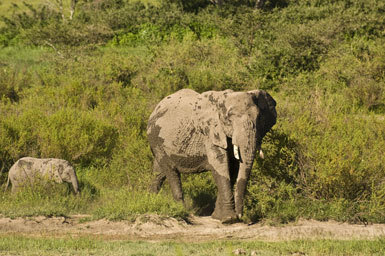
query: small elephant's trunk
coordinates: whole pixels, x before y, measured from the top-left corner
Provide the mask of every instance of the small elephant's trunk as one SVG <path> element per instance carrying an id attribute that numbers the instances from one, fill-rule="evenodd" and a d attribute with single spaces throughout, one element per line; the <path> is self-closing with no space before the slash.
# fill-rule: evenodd
<path id="1" fill-rule="evenodd" d="M 75 194 L 78 194 L 79 192 L 79 184 L 77 179 L 76 174 L 71 178 L 71 183 L 72 183 Z"/>

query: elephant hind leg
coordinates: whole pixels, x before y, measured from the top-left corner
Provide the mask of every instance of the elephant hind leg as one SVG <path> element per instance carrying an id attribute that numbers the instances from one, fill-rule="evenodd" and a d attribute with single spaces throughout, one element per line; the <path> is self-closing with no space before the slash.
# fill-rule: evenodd
<path id="1" fill-rule="evenodd" d="M 16 185 L 12 184 L 11 192 L 14 193 L 18 192 L 20 189 L 20 187 Z"/>
<path id="2" fill-rule="evenodd" d="M 170 169 L 166 174 L 167 179 L 171 188 L 173 196 L 176 201 L 182 201 L 183 203 L 183 194 L 181 182 L 181 179 L 179 171 L 175 169 Z"/>
<path id="3" fill-rule="evenodd" d="M 157 161 L 155 159 L 154 161 L 153 168 L 153 172 L 158 174 L 156 176 L 155 178 L 154 178 L 150 187 L 150 192 L 154 193 L 158 193 L 160 190 L 166 178 L 166 177 L 165 173 L 161 170 Z"/>
<path id="4" fill-rule="evenodd" d="M 152 182 L 150 189 L 150 192 L 154 193 L 158 193 L 160 190 L 166 178 L 166 175 L 163 173 L 162 173 L 157 174 L 157 175 Z"/>
<path id="5" fill-rule="evenodd" d="M 183 201 L 183 194 L 182 190 L 180 174 L 178 170 L 175 168 L 170 167 L 169 165 L 163 162 L 159 163 L 158 161 L 154 160 L 154 164 L 153 169 L 154 173 L 157 173 L 157 175 L 153 181 L 151 185 L 150 190 L 152 192 L 157 193 L 160 191 L 161 187 L 167 177 L 167 179 L 169 184 L 171 188 L 173 196 L 176 201 Z"/>

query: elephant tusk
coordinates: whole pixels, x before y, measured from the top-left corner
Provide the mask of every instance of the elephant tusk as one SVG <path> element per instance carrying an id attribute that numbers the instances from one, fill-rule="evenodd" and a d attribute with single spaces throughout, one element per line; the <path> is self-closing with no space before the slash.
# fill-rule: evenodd
<path id="1" fill-rule="evenodd" d="M 233 148 L 234 152 L 234 157 L 238 160 L 240 160 L 239 151 L 239 147 L 236 145 L 235 144 Z"/>
<path id="2" fill-rule="evenodd" d="M 262 150 L 263 149 L 260 149 L 259 154 L 260 158 L 263 159 L 264 159 L 264 154 Z"/>

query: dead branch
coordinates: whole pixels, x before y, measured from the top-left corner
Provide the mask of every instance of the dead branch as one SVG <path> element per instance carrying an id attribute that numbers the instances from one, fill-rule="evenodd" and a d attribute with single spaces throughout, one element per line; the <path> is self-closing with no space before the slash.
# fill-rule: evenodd
<path id="1" fill-rule="evenodd" d="M 45 41 L 45 44 L 51 47 L 59 56 L 59 57 L 64 58 L 63 54 L 51 43 L 49 41 Z"/>

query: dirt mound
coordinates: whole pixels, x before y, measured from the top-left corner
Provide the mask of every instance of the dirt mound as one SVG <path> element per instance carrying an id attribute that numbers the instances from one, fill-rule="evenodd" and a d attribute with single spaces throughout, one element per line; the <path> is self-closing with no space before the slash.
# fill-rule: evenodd
<path id="1" fill-rule="evenodd" d="M 253 239 L 269 241 L 277 241 L 299 239 L 314 239 L 318 238 L 341 239 L 371 239 L 379 237 L 385 237 L 385 224 L 361 225 L 353 225 L 345 223 L 340 223 L 332 221 L 322 222 L 311 220 L 301 220 L 297 222 L 285 225 L 275 226 L 271 226 L 259 224 L 254 224 L 250 225 L 242 223 L 238 223 L 230 225 L 225 225 L 210 217 L 201 217 L 191 216 L 190 223 L 172 218 L 167 218 L 154 215 L 142 215 L 133 222 L 127 221 L 110 221 L 105 219 L 90 221 L 86 221 L 88 216 L 82 215 L 76 215 L 69 217 L 46 217 L 42 216 L 10 219 L 10 218 L 0 218 L 0 234 L 21 234 L 29 236 L 62 236 L 66 235 L 81 236 L 87 235 L 98 236 L 109 239 L 154 240 L 152 241 L 167 240 L 190 241 L 190 242 L 201 241 L 206 241 L 222 239 L 244 239 L 248 240 Z"/>

